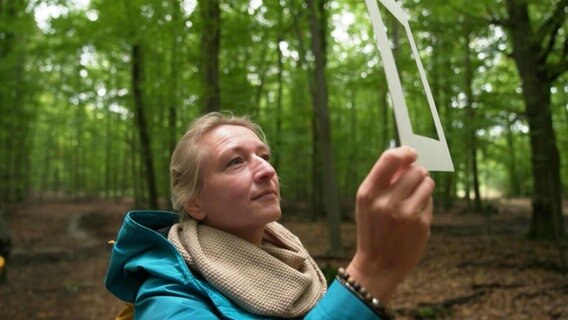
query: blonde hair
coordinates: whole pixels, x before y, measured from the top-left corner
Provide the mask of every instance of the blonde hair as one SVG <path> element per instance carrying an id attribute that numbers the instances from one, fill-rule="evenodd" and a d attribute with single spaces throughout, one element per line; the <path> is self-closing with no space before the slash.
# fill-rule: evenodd
<path id="1" fill-rule="evenodd" d="M 200 192 L 203 183 L 200 171 L 201 163 L 204 157 L 204 153 L 201 147 L 201 139 L 205 134 L 221 125 L 233 125 L 245 127 L 252 131 L 265 143 L 267 143 L 265 135 L 259 125 L 251 121 L 248 117 L 236 116 L 228 112 L 212 112 L 195 119 L 190 125 L 188 129 L 178 142 L 171 156 L 170 169 L 170 177 L 171 199 L 174 210 L 178 211 L 181 220 L 187 219 L 188 215 L 184 208 L 185 204 L 189 201 L 194 199 Z"/>

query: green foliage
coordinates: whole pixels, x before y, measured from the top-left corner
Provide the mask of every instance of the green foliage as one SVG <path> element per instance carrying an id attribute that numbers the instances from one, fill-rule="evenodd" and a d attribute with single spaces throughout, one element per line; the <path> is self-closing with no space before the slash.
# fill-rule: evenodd
<path id="1" fill-rule="evenodd" d="M 63 195 L 75 197 L 96 196 L 115 197 L 132 196 L 142 200 L 146 197 L 133 110 L 130 51 L 132 45 L 140 45 L 143 53 L 143 91 L 160 198 L 168 199 L 168 165 L 172 146 L 200 111 L 199 42 L 202 22 L 189 1 L 172 0 L 128 1 L 93 0 L 85 8 L 70 0 L 62 1 L 33 1 L 14 16 L 0 10 L 0 66 L 0 184 L 19 191 L 19 199 L 26 194 L 40 196 Z M 510 43 L 501 28 L 489 25 L 482 17 L 503 17 L 503 2 L 407 1 L 403 3 L 411 18 L 411 25 L 446 134 L 457 172 L 452 175 L 438 175 L 438 196 L 457 197 L 470 187 L 468 132 L 473 132 L 478 142 L 479 177 L 484 190 L 511 196 L 531 194 L 530 154 L 519 81 L 512 59 Z M 241 114 L 249 114 L 262 125 L 274 149 L 285 200 L 306 204 L 311 201 L 313 144 L 310 81 L 313 58 L 310 52 L 307 16 L 301 1 L 266 1 L 262 2 L 236 1 L 221 3 L 221 31 L 220 76 L 222 105 Z M 328 1 L 327 70 L 331 124 L 340 194 L 343 203 L 352 203 L 357 187 L 380 153 L 397 138 L 383 69 L 366 9 L 362 1 Z M 562 159 L 568 158 L 568 89 L 565 75 L 556 81 L 552 94 L 554 123 Z M 407 103 L 411 107 L 419 105 L 423 95 L 417 72 L 413 72 L 406 38 L 400 33 L 397 65 L 406 83 Z M 470 96 L 466 96 L 465 47 L 470 49 L 473 78 Z M 33 15 L 46 12 L 47 7 L 60 13 L 47 21 L 40 31 L 34 24 Z M 534 2 L 530 14 L 541 20 L 548 16 L 553 5 Z M 416 129 L 429 131 L 427 113 L 420 113 L 414 118 Z M 395 27 L 394 19 L 383 12 L 391 34 Z M 282 87 L 282 110 L 277 112 L 278 89 Z M 562 166 L 562 181 L 568 183 L 568 166 Z M 282 53 L 282 71 L 279 79 L 278 50 Z M 474 110 L 475 117 L 468 116 L 467 104 Z"/>

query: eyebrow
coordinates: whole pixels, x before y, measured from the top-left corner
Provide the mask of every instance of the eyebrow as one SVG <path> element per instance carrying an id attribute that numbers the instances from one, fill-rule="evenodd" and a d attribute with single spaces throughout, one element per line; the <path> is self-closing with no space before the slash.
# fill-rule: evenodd
<path id="1" fill-rule="evenodd" d="M 225 149 L 219 153 L 218 158 L 223 160 L 223 158 L 227 156 L 229 154 L 242 152 L 248 150 L 248 148 L 240 146 L 233 146 L 235 147 L 230 147 L 226 149 Z M 263 142 L 257 146 L 255 150 L 255 153 L 261 151 L 266 151 L 270 154 L 272 152 L 270 148 L 266 143 Z"/>

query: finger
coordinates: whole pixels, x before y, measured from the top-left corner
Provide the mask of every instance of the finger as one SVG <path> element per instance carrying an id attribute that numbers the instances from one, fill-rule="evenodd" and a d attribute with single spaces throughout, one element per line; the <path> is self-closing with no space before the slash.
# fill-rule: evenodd
<path id="1" fill-rule="evenodd" d="M 406 146 L 388 150 L 384 152 L 377 161 L 361 185 L 364 190 L 368 190 L 374 193 L 387 189 L 391 184 L 393 176 L 398 172 L 400 168 L 408 166 L 414 162 L 417 158 L 417 154 L 415 150 Z"/>
<path id="2" fill-rule="evenodd" d="M 435 187 L 435 182 L 431 177 L 427 176 L 420 183 L 415 189 L 412 193 L 405 201 L 407 206 L 408 206 L 409 212 L 420 213 L 420 214 L 427 209 L 429 204 L 430 205 L 433 203 L 432 198 L 432 194 Z"/>
<path id="3" fill-rule="evenodd" d="M 406 168 L 397 181 L 392 185 L 391 190 L 391 197 L 393 202 L 397 202 L 406 199 L 411 196 L 416 189 L 424 180 L 428 173 L 423 167 L 419 166 L 411 166 Z"/>
<path id="4" fill-rule="evenodd" d="M 431 196 L 428 200 L 427 204 L 423 211 L 423 218 L 425 219 L 424 221 L 429 225 L 431 225 L 433 221 L 433 199 Z"/>

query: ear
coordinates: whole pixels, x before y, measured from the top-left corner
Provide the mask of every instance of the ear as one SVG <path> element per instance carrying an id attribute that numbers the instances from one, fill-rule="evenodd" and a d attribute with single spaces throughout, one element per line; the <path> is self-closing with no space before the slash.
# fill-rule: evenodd
<path id="1" fill-rule="evenodd" d="M 188 200 L 184 206 L 184 209 L 188 215 L 189 214 L 194 220 L 201 221 L 205 219 L 206 215 L 205 213 L 199 204 L 199 203 L 196 198 L 191 200 Z"/>

